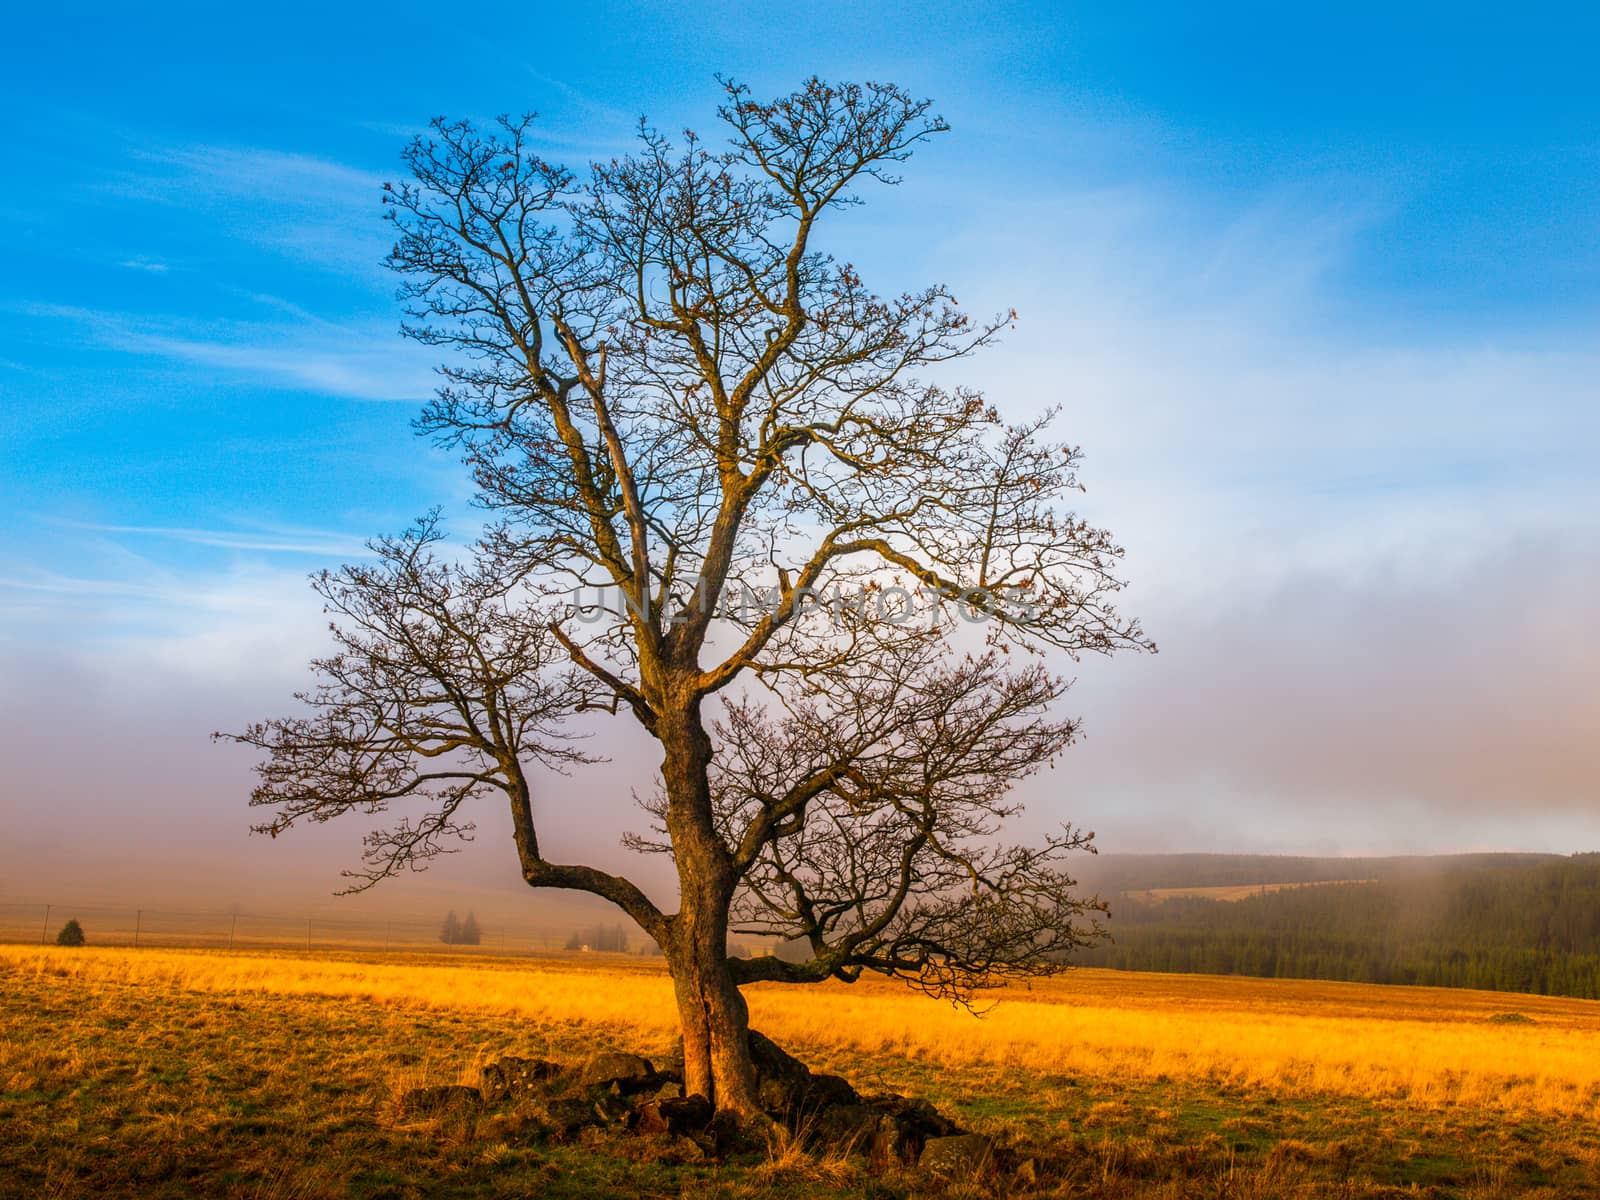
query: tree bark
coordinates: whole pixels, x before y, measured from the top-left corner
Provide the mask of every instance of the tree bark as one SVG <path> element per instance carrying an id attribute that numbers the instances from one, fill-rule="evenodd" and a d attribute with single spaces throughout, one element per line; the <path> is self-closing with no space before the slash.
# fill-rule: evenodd
<path id="1" fill-rule="evenodd" d="M 729 968 L 726 955 L 726 907 L 714 923 L 697 924 L 679 918 L 669 956 L 684 1045 L 685 1092 L 705 1095 L 718 1110 L 749 1116 L 759 1111 L 756 1079 L 750 1053 L 748 1009 Z"/>
<path id="2" fill-rule="evenodd" d="M 727 930 L 735 877 L 731 856 L 715 831 L 708 779 L 712 748 L 695 703 L 659 723 L 658 732 L 664 750 L 663 777 L 668 799 L 667 819 L 679 876 L 681 908 L 671 920 L 670 944 L 665 947 L 672 973 L 683 1037 L 686 1093 L 705 1095 L 718 1110 L 749 1117 L 760 1111 L 756 1080 L 750 1052 L 748 1010 L 728 961 Z"/>

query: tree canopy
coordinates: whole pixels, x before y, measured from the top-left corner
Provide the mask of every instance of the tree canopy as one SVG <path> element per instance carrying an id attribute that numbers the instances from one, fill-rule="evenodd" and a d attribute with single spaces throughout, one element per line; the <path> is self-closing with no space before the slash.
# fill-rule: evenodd
<path id="1" fill-rule="evenodd" d="M 1115 609 L 1121 547 L 1073 511 L 1081 454 L 1050 435 L 1051 412 L 1007 423 L 983 393 L 933 378 L 941 366 L 990 344 L 1015 314 L 976 320 L 939 284 L 882 296 L 816 242 L 824 219 L 888 183 L 918 145 L 948 128 L 928 104 L 891 85 L 810 82 L 768 103 L 726 81 L 720 146 L 640 125 L 637 152 L 575 172 L 542 157 L 534 118 L 502 118 L 489 128 L 440 119 L 404 153 L 410 178 L 385 190 L 408 336 L 442 351 L 444 384 L 417 422 L 421 433 L 459 451 L 490 524 L 466 560 L 442 552 L 438 516 L 375 546 L 376 561 L 318 577 L 335 619 L 336 654 L 317 660 L 309 714 L 261 724 L 237 736 L 268 752 L 253 802 L 273 810 L 267 832 L 348 812 L 416 811 L 371 835 L 357 887 L 424 864 L 470 830 L 469 804 L 495 793 L 510 806 L 521 873 L 531 886 L 581 889 L 616 903 L 664 949 L 677 987 L 689 1086 L 735 1112 L 755 1107 L 742 981 L 848 979 L 877 970 L 959 1003 L 1009 976 L 1050 971 L 1095 931 L 1096 902 L 1076 895 L 1064 861 L 1091 840 L 1072 826 L 1030 848 L 1001 841 L 1011 787 L 1072 743 L 1078 725 L 1051 712 L 1066 688 L 1058 657 L 1149 646 L 1138 624 Z M 633 846 L 671 855 L 679 883 L 675 909 L 616 873 L 546 859 L 538 830 L 572 802 L 558 790 L 535 797 L 529 765 L 582 766 L 567 719 L 597 709 L 634 718 L 660 745 L 659 785 Z M 808 961 L 730 957 L 729 929 L 804 941 Z"/>

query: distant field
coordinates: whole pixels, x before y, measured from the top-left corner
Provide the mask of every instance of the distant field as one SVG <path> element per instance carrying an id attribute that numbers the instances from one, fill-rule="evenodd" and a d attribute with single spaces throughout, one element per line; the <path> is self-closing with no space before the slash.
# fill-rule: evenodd
<path id="1" fill-rule="evenodd" d="M 1124 896 L 1131 899 L 1158 901 L 1176 897 L 1195 897 L 1227 902 L 1239 901 L 1251 897 L 1284 890 L 1362 883 L 1374 883 L 1378 881 L 1369 878 L 1291 882 L 1263 883 L 1242 885 L 1156 888 L 1123 892 Z"/>
<path id="2" fill-rule="evenodd" d="M 1076 1166 L 1038 1194 L 1128 1196 L 1376 1196 L 1417 1185 L 1436 1195 L 1592 1195 L 1600 1191 L 1600 1003 L 1529 996 L 1281 980 L 1084 972 L 1004 994 L 982 1020 L 881 982 L 803 989 L 749 988 L 753 1024 L 811 1061 L 870 1088 L 929 1095 L 971 1125 Z M 567 1159 L 577 1148 L 528 1148 L 495 1122 L 447 1139 L 397 1123 L 392 1099 L 400 1087 L 470 1078 L 484 1057 L 506 1052 L 575 1056 L 606 1044 L 659 1054 L 672 1040 L 670 986 L 658 963 L 235 953 L 0 947 L 0 1180 L 11 1170 L 42 1195 L 607 1195 L 673 1195 L 860 1194 L 863 1180 L 783 1156 L 737 1169 Z M 540 1190 L 502 1190 L 506 1170 L 542 1170 Z M 880 1196 L 920 1194 L 911 1183 L 877 1180 Z M 1216 1175 L 1236 1182 L 1200 1193 L 1188 1184 Z M 199 1176 L 172 1184 L 192 1155 Z"/>

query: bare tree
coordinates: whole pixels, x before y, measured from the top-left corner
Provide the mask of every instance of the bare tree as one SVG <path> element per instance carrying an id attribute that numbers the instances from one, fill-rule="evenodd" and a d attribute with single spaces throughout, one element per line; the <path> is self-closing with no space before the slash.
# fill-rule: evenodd
<path id="1" fill-rule="evenodd" d="M 1047 712 L 1066 684 L 1026 651 L 1105 652 L 1149 643 L 1113 606 L 1121 548 L 1069 509 L 1079 452 L 1050 440 L 1044 418 L 1008 427 L 981 394 L 918 375 L 988 344 L 1012 316 L 974 322 L 942 286 L 883 298 L 813 242 L 825 214 L 854 204 L 945 123 L 898 87 L 811 82 L 770 104 L 725 83 L 724 149 L 687 134 L 679 145 L 641 123 L 638 153 L 575 174 L 540 157 L 532 118 L 503 119 L 491 130 L 440 120 L 405 152 L 412 179 L 385 191 L 412 338 L 453 352 L 420 430 L 461 451 L 494 522 L 464 569 L 434 560 L 435 524 L 379 545 L 380 564 L 322 577 L 342 652 L 320 663 L 312 716 L 255 727 L 241 739 L 269 751 L 253 801 L 278 810 L 267 830 L 417 799 L 426 815 L 370 837 L 364 883 L 422 863 L 468 829 L 457 812 L 481 791 L 509 799 L 523 875 L 530 885 L 584 889 L 614 902 L 663 948 L 676 986 L 688 1087 L 735 1114 L 758 1107 L 741 983 L 758 979 L 802 982 L 881 971 L 958 1002 L 1010 976 L 1051 972 L 1094 929 L 1095 904 L 1075 896 L 1061 860 L 1090 839 L 1070 828 L 1032 849 L 998 843 L 1010 787 L 1067 746 L 1076 726 Z M 542 857 L 524 762 L 578 763 L 560 718 L 595 705 L 633 716 L 661 746 L 655 829 L 632 844 L 670 853 L 679 883 L 670 913 L 623 877 Z M 729 930 L 805 939 L 808 962 L 729 958 Z"/>

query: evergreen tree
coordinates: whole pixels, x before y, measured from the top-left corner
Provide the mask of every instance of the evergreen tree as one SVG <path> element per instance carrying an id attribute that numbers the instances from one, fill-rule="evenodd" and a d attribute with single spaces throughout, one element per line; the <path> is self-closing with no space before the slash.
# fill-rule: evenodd
<path id="1" fill-rule="evenodd" d="M 447 945 L 454 945 L 460 943 L 462 936 L 462 928 L 455 913 L 452 909 L 448 914 L 441 929 L 440 938 L 441 942 Z"/>
<path id="2" fill-rule="evenodd" d="M 481 931 L 473 913 L 469 912 L 458 931 L 458 944 L 476 946 L 481 944 Z"/>
<path id="3" fill-rule="evenodd" d="M 77 947 L 85 945 L 86 939 L 83 931 L 77 919 L 73 918 L 68 920 L 59 932 L 56 941 L 57 946 Z"/>
<path id="4" fill-rule="evenodd" d="M 1232 903 L 1190 894 L 1150 900 L 1150 886 L 1223 886 L 1153 875 L 1126 880 L 1121 897 L 1112 899 L 1114 943 L 1088 949 L 1078 961 L 1122 969 L 1306 978 L 1518 991 L 1588 998 L 1600 995 L 1600 855 L 1581 854 L 1568 857 L 1461 858 L 1434 867 L 1400 860 L 1391 873 L 1373 880 L 1261 891 Z M 1192 876 L 1218 875 L 1223 868 L 1206 861 Z M 1171 872 L 1188 864 L 1157 863 L 1158 870 Z M 1367 860 L 1364 869 L 1383 871 L 1382 860 Z M 1229 872 L 1249 869 L 1227 861 Z"/>

